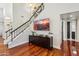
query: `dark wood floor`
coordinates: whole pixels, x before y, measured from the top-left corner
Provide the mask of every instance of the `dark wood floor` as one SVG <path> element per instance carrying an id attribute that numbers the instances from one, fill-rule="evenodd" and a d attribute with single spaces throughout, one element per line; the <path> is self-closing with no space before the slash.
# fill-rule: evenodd
<path id="1" fill-rule="evenodd" d="M 7 49 L 6 45 L 3 45 L 2 41 L 0 44 L 0 55 L 5 56 L 71 56 L 72 55 L 79 56 L 79 43 L 75 43 L 78 45 L 76 45 L 77 49 L 77 54 L 73 54 L 71 49 L 69 48 L 72 46 L 68 46 L 71 44 L 67 42 L 69 41 L 63 41 L 63 44 L 61 45 L 61 49 L 52 48 L 51 50 L 49 49 L 43 48 L 30 43 L 31 44 L 24 44 L 20 46 L 10 49 Z M 0 39 L 2 39 L 1 37 Z"/>
<path id="2" fill-rule="evenodd" d="M 61 47 L 64 53 L 64 55 L 69 56 L 79 56 L 79 42 L 72 41 L 66 40 L 67 41 L 63 41 L 63 46 L 61 45 L 63 47 Z M 73 47 L 77 48 L 76 49 L 77 54 L 74 54 L 73 51 Z"/>
<path id="3" fill-rule="evenodd" d="M 31 44 L 25 44 L 19 47 L 18 47 L 11 49 L 7 50 L 10 52 L 10 55 L 17 56 L 17 55 L 22 56 L 59 56 L 63 55 L 62 51 L 58 49 L 54 49 L 56 48 L 50 50 L 48 49 L 37 46 L 30 43 Z"/>
<path id="4" fill-rule="evenodd" d="M 22 56 L 79 56 L 79 48 L 77 44 L 76 48 L 77 46 L 77 54 L 73 54 L 72 51 L 70 43 L 72 42 L 67 41 L 63 41 L 63 48 L 61 47 L 63 49 L 59 49 L 53 48 L 51 50 L 49 49 L 43 48 L 30 43 L 31 44 L 25 44 L 18 47 L 7 50 L 10 52 L 10 55 L 17 56 L 17 55 Z M 79 44 L 79 43 L 75 43 L 78 44 Z M 20 50 L 19 51 L 19 49 L 20 49 Z M 16 54 L 16 52 L 17 52 L 17 53 Z"/>
<path id="5" fill-rule="evenodd" d="M 0 36 L 0 56 L 7 55 L 6 51 L 7 52 L 6 50 L 8 48 L 2 43 L 4 43 L 4 39 Z"/>
<path id="6" fill-rule="evenodd" d="M 10 55 L 17 56 L 17 55 L 22 56 L 62 56 L 63 54 L 61 50 L 55 49 L 55 48 L 50 50 L 48 49 L 37 46 L 30 43 L 31 44 L 25 44 L 19 47 L 11 49 L 9 49 Z"/>

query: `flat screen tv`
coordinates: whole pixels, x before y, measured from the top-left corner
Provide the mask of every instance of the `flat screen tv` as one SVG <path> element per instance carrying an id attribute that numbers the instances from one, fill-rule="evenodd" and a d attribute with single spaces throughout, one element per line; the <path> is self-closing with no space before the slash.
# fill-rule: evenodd
<path id="1" fill-rule="evenodd" d="M 50 25 L 49 18 L 47 18 L 43 19 L 34 21 L 34 30 L 38 30 L 49 31 L 50 29 Z"/>

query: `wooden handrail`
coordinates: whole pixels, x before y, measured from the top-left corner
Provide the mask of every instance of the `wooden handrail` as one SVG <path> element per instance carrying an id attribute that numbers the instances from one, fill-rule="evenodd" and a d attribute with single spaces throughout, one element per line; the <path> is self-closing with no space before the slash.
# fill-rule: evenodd
<path id="1" fill-rule="evenodd" d="M 43 2 L 34 13 L 27 22 L 24 23 L 15 29 L 11 31 L 13 32 L 16 31 L 16 30 L 24 25 L 29 22 L 39 9 L 41 6 L 42 4 L 43 6 Z"/>
<path id="2" fill-rule="evenodd" d="M 19 35 L 21 33 L 27 28 L 29 27 L 32 21 L 32 18 L 36 16 L 35 15 L 39 16 L 37 15 L 39 14 L 43 11 L 41 10 L 44 10 L 44 4 L 42 2 L 41 4 L 38 8 L 33 14 L 28 21 L 24 23 L 15 29 L 13 31 L 12 29 L 10 33 L 11 37 L 11 41 L 13 41 L 13 39 Z M 7 32 L 10 30 L 6 31 Z M 22 29 L 22 30 L 21 31 L 21 29 Z"/>
<path id="3" fill-rule="evenodd" d="M 8 29 L 10 30 L 5 31 L 6 33 L 13 29 L 13 28 Z"/>
<path id="4" fill-rule="evenodd" d="M 11 32 L 13 28 L 8 29 L 10 30 L 5 31 L 6 35 L 6 40 L 10 35 L 11 33 L 9 32 Z"/>

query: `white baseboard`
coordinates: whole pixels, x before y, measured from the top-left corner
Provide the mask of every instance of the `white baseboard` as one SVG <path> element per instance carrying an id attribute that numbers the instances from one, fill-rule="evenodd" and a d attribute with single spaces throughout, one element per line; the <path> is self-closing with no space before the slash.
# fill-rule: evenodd
<path id="1" fill-rule="evenodd" d="M 53 45 L 53 48 L 60 49 L 61 49 L 59 46 Z"/>
<path id="2" fill-rule="evenodd" d="M 29 42 L 26 41 L 13 45 L 12 42 L 9 44 L 8 48 L 13 48 L 23 44 L 27 43 Z M 12 45 L 11 46 L 11 44 L 12 44 Z"/>

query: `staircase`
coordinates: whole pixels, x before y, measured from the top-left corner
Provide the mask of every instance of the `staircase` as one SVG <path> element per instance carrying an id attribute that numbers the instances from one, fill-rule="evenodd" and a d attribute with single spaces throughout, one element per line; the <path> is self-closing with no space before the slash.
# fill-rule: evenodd
<path id="1" fill-rule="evenodd" d="M 44 9 L 44 4 L 42 3 L 41 2 L 40 6 L 38 6 L 37 10 L 33 13 L 29 20 L 21 25 L 15 29 L 12 29 L 12 28 L 7 31 L 6 32 L 6 40 L 8 40 L 7 45 L 8 48 L 10 42 L 11 44 L 17 36 L 24 32 L 24 30 L 25 30 L 30 26 L 33 21 Z"/>

